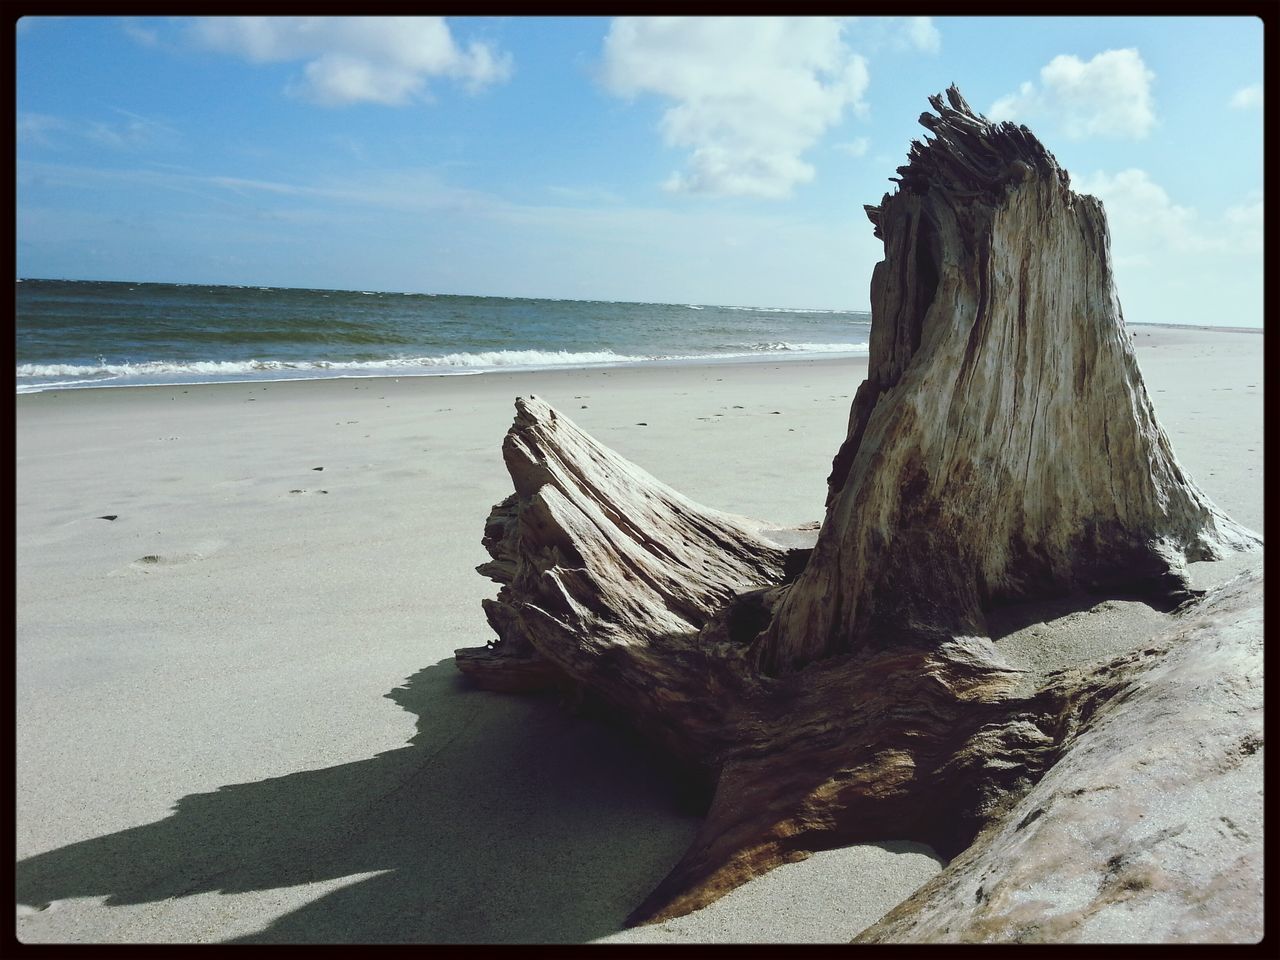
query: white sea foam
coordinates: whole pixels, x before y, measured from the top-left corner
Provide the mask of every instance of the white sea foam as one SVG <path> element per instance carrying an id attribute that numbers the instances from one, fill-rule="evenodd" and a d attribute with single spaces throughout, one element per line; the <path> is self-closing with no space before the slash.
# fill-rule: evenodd
<path id="1" fill-rule="evenodd" d="M 733 311 L 739 311 L 763 313 L 844 315 L 848 314 L 869 316 L 868 311 L 824 308 L 817 308 L 813 309 L 799 308 L 748 306 L 725 306 L 718 308 Z"/>
<path id="2" fill-rule="evenodd" d="M 741 359 L 761 359 L 771 354 L 798 356 L 820 354 L 866 354 L 868 345 L 851 343 L 797 343 L 772 340 L 712 353 L 635 355 L 620 354 L 610 350 L 588 351 L 501 350 L 477 352 L 457 352 L 434 356 L 398 357 L 375 360 L 331 360 L 289 361 L 253 359 L 242 361 L 155 361 L 132 363 L 101 363 L 94 365 L 25 363 L 16 366 L 17 393 L 78 386 L 195 382 L 208 380 L 265 379 L 298 379 L 324 377 L 467 373 L 479 373 L 495 370 L 519 370 L 666 362 L 717 361 Z"/>
<path id="3" fill-rule="evenodd" d="M 587 364 L 611 364 L 633 362 L 640 362 L 659 358 L 648 356 L 621 355 L 609 350 L 585 352 L 522 350 L 502 350 L 477 353 L 453 353 L 431 358 L 420 358 L 419 363 L 425 366 L 498 367 L 575 366 Z"/>
<path id="4" fill-rule="evenodd" d="M 795 343 L 783 341 L 760 342 L 751 346 L 751 351 L 764 352 L 816 353 L 843 353 L 864 354 L 868 352 L 868 344 L 840 343 L 809 343 L 805 342 Z"/>
<path id="5" fill-rule="evenodd" d="M 100 385 L 105 381 L 98 379 L 76 379 L 69 380 L 42 381 L 36 384 L 19 384 L 16 389 L 16 393 L 20 394 L 40 392 L 45 390 L 90 385 Z"/>
<path id="6" fill-rule="evenodd" d="M 293 373 L 322 372 L 331 376 L 346 371 L 367 373 L 421 369 L 464 368 L 470 369 L 521 368 L 638 362 L 659 358 L 622 355 L 609 351 L 584 352 L 521 350 L 501 350 L 475 353 L 453 353 L 437 356 L 401 357 L 364 361 L 355 360 L 339 361 L 318 360 L 308 361 L 249 360 L 243 361 L 194 361 L 180 362 L 156 361 L 133 363 L 103 363 L 96 365 L 54 364 L 21 364 L 16 367 L 16 379 L 79 378 L 77 382 L 97 382 L 122 378 L 170 378 L 174 376 L 227 377 L 276 373 Z M 54 385 L 43 382 L 36 386 L 43 388 Z"/>

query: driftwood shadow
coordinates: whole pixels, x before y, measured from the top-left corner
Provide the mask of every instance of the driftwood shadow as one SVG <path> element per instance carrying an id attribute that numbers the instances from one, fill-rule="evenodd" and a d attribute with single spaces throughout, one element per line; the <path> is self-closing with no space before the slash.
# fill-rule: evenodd
<path id="1" fill-rule="evenodd" d="M 503 696 L 471 689 L 448 659 L 420 671 L 386 696 L 419 717 L 418 732 L 406 746 L 364 760 L 185 796 L 166 819 L 30 857 L 16 864 L 17 902 L 33 906 L 76 897 L 106 896 L 105 907 L 145 903 L 215 891 L 228 894 L 283 888 L 368 873 L 234 942 L 583 942 L 618 930 L 627 914 L 669 869 L 696 830 L 697 820 L 677 806 L 677 784 L 624 736 L 594 721 L 570 715 L 554 701 Z"/>

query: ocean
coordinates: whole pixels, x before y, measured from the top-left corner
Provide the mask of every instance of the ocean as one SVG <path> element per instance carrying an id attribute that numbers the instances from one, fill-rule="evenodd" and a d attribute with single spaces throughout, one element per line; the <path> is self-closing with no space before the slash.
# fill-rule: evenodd
<path id="1" fill-rule="evenodd" d="M 759 359 L 774 360 L 867 353 L 870 317 L 866 312 L 703 305 L 558 300 L 261 287 L 29 279 L 16 283 L 16 390 L 21 393 L 51 389 L 346 377 L 478 374 L 490 371 Z"/>

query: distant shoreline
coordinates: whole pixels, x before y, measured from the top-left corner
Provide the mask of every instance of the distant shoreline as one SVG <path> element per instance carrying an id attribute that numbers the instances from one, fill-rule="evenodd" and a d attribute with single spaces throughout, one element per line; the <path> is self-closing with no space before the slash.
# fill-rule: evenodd
<path id="1" fill-rule="evenodd" d="M 1196 330 L 1263 334 L 1264 327 L 1215 326 L 1217 325 L 1194 324 L 1162 323 L 1126 321 L 1126 326 L 1156 327 L 1165 329 L 1186 330 Z"/>
<path id="2" fill-rule="evenodd" d="M 279 290 L 305 292 L 349 293 L 356 292 L 370 294 L 404 296 L 449 297 L 476 299 L 522 300 L 543 300 L 555 302 L 628 304 L 685 307 L 691 306 L 746 310 L 827 313 L 841 313 L 870 315 L 870 308 L 810 308 L 724 304 L 693 304 L 685 303 L 543 297 L 516 295 L 492 295 L 402 291 L 357 291 L 338 288 L 317 288 L 243 284 L 221 284 L 190 282 L 123 280 L 104 280 L 72 278 L 21 277 L 15 279 L 15 283 L 30 282 L 78 283 L 195 287 L 225 287 L 231 289 Z M 1145 321 L 1125 321 L 1126 326 L 1135 326 L 1262 333 L 1264 328 L 1201 324 L 1165 323 Z"/>
<path id="3" fill-rule="evenodd" d="M 131 287 L 146 286 L 192 288 L 218 288 L 232 290 L 257 290 L 265 292 L 329 293 L 462 299 L 478 300 L 543 301 L 559 303 L 606 304 L 620 305 L 710 308 L 737 310 L 870 315 L 870 308 L 834 307 L 802 307 L 777 305 L 725 304 L 707 302 L 697 303 L 686 301 L 643 301 L 639 300 L 538 296 L 519 294 L 483 294 L 434 291 L 372 290 L 323 287 L 305 287 L 258 284 L 213 283 L 164 281 L 106 280 L 75 278 L 18 277 L 14 283 L 110 284 Z"/>

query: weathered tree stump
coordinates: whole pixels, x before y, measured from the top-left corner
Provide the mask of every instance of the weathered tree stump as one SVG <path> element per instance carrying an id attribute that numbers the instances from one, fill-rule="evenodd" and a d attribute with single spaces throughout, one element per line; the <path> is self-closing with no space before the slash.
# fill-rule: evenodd
<path id="1" fill-rule="evenodd" d="M 1098 200 L 1071 192 L 1067 175 L 1025 127 L 985 121 L 951 87 L 920 120 L 935 137 L 913 145 L 897 191 L 866 210 L 887 252 L 873 274 L 869 374 L 853 400 L 847 438 L 834 458 L 825 517 L 815 538 L 696 505 L 595 441 L 540 399 L 521 399 L 502 451 L 516 491 L 490 514 L 483 541 L 494 559 L 478 569 L 503 587 L 484 608 L 498 638 L 487 648 L 457 651 L 458 667 L 480 685 L 508 691 L 560 686 L 599 701 L 703 780 L 713 794 L 703 826 L 688 852 L 630 919 L 640 923 L 690 912 L 764 871 L 818 849 L 886 838 L 917 838 L 955 856 L 1045 774 L 1119 685 L 1088 675 L 1052 682 L 1028 696 L 1016 693 L 1020 673 L 1002 661 L 987 635 L 985 612 L 995 604 L 1082 591 L 1140 594 L 1171 606 L 1189 599 L 1184 563 L 1256 545 L 1261 539 L 1222 514 L 1182 471 L 1146 395 L 1114 291 L 1105 216 Z"/>

